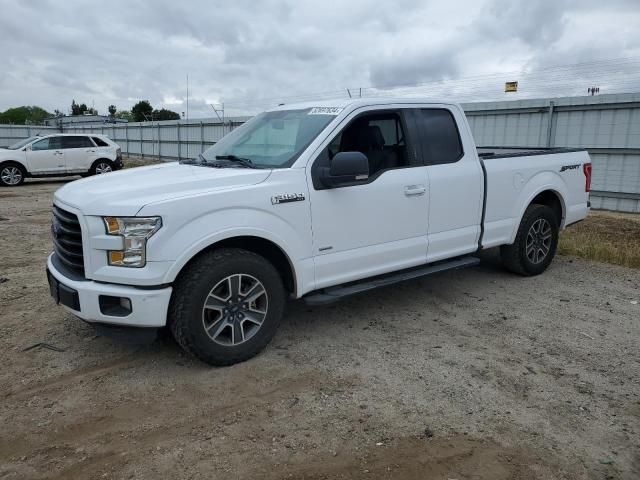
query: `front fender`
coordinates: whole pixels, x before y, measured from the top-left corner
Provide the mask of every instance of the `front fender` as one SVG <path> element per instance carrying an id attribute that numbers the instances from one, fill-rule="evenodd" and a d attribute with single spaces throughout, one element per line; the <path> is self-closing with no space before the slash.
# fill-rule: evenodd
<path id="1" fill-rule="evenodd" d="M 264 229 L 236 226 L 224 229 L 202 238 L 198 241 L 193 243 L 186 248 L 175 261 L 172 266 L 165 274 L 164 283 L 172 283 L 180 272 L 188 262 L 201 252 L 213 245 L 219 242 L 237 237 L 255 237 L 267 240 L 278 246 L 288 257 L 295 275 L 296 270 L 294 262 L 288 253 L 291 249 L 283 239 Z M 300 284 L 301 279 L 296 274 L 296 284 Z"/>
<path id="2" fill-rule="evenodd" d="M 172 265 L 165 274 L 163 283 L 172 283 L 185 265 L 198 254 L 207 248 L 221 241 L 237 237 L 249 236 L 264 239 L 278 246 L 288 258 L 294 273 L 296 284 L 301 291 L 306 291 L 313 280 L 312 260 L 310 255 L 311 235 L 308 215 L 304 203 L 297 204 L 292 203 L 287 211 L 288 215 L 285 218 L 266 209 L 244 207 L 240 208 L 225 208 L 204 212 L 185 221 L 183 217 L 162 216 L 166 224 L 148 243 L 149 261 L 171 261 Z"/>
<path id="3" fill-rule="evenodd" d="M 18 164 L 29 174 L 30 170 L 27 164 L 26 159 L 27 158 L 21 158 L 17 155 L 5 158 L 0 159 L 0 165 L 2 165 L 6 163 L 13 163 Z"/>

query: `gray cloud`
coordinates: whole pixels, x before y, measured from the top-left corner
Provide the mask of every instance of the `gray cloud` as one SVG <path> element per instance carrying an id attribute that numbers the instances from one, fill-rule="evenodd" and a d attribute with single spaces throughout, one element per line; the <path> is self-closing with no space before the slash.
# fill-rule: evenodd
<path id="1" fill-rule="evenodd" d="M 346 88 L 413 84 L 432 81 L 437 83 L 417 92 L 458 95 L 463 98 L 499 87 L 503 79 L 486 84 L 462 79 L 500 71 L 541 71 L 550 65 L 640 55 L 640 32 L 632 26 L 640 23 L 640 7 L 636 0 L 614 0 L 602 5 L 594 0 L 558 0 L 551 2 L 492 0 L 433 1 L 403 0 L 388 2 L 323 0 L 318 2 L 270 0 L 255 2 L 247 0 L 178 2 L 165 0 L 131 2 L 118 0 L 92 7 L 83 2 L 1 0 L 0 33 L 2 72 L 0 76 L 0 109 L 26 104 L 37 104 L 49 109 L 68 109 L 72 99 L 91 104 L 103 112 L 110 103 L 126 110 L 139 99 L 149 99 L 157 108 L 165 107 L 185 112 L 187 74 L 190 82 L 190 110 L 193 116 L 212 116 L 208 102 L 224 102 L 229 114 L 248 113 L 280 101 L 323 91 L 325 96 L 346 95 Z"/>

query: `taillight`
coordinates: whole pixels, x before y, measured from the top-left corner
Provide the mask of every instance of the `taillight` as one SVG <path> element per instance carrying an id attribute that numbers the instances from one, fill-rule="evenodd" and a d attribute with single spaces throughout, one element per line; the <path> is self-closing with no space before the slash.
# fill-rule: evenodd
<path id="1" fill-rule="evenodd" d="M 585 177 L 585 192 L 590 192 L 591 186 L 592 168 L 592 164 L 590 163 L 586 163 L 583 165 L 583 169 Z"/>

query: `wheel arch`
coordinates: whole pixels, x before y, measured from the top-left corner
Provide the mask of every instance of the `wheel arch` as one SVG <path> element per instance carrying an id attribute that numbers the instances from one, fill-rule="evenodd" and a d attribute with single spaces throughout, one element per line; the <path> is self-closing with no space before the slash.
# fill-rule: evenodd
<path id="1" fill-rule="evenodd" d="M 23 183 L 25 179 L 31 176 L 28 169 L 24 163 L 19 161 L 11 160 L 2 160 L 0 163 L 0 171 L 6 167 L 14 166 L 21 170 L 22 174 L 22 178 L 19 183 L 10 185 L 11 186 L 15 186 L 19 185 Z M 0 186 L 2 186 L 4 182 L 0 182 Z"/>
<path id="2" fill-rule="evenodd" d="M 534 204 L 546 205 L 554 211 L 558 222 L 558 226 L 561 228 L 564 223 L 564 221 L 566 214 L 566 207 L 562 195 L 554 189 L 548 189 L 539 193 L 531 200 L 527 206 Z"/>
<path id="3" fill-rule="evenodd" d="M 210 251 L 223 248 L 238 248 L 250 251 L 261 256 L 273 264 L 282 278 L 285 289 L 295 298 L 298 287 L 298 282 L 296 278 L 296 272 L 293 263 L 282 247 L 273 241 L 256 235 L 237 235 L 217 240 L 194 253 L 187 259 L 183 259 L 180 264 L 171 275 L 171 281 L 175 281 L 188 266 L 200 257 Z"/>
<path id="4" fill-rule="evenodd" d="M 102 157 L 95 160 L 91 163 L 90 169 L 93 169 L 98 162 L 106 161 L 113 165 L 115 161 L 105 157 Z"/>
<path id="5" fill-rule="evenodd" d="M 0 168 L 4 167 L 6 165 L 10 164 L 14 164 L 22 168 L 22 169 L 25 174 L 25 175 L 29 175 L 29 172 L 27 166 L 23 161 L 11 159 L 8 159 L 4 160 L 0 160 Z"/>
<path id="6" fill-rule="evenodd" d="M 563 193 L 555 186 L 547 186 L 539 188 L 529 194 L 520 211 L 513 229 L 509 243 L 513 243 L 517 234 L 518 229 L 527 208 L 533 204 L 539 204 L 549 206 L 554 212 L 558 221 L 559 230 L 563 230 L 566 216 L 566 204 Z"/>

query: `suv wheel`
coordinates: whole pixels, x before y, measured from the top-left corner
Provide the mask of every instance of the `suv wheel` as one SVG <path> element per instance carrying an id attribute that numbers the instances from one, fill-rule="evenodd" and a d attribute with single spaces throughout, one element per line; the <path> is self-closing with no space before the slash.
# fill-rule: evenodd
<path id="1" fill-rule="evenodd" d="M 176 340 L 183 348 L 205 362 L 217 366 L 229 365 L 249 359 L 265 348 L 275 334 L 284 310 L 285 292 L 280 275 L 272 264 L 262 257 L 250 251 L 229 248 L 217 250 L 205 254 L 186 268 L 175 284 L 169 311 L 169 325 Z"/>
<path id="2" fill-rule="evenodd" d="M 94 175 L 108 173 L 113 171 L 113 165 L 111 161 L 107 160 L 97 160 L 92 166 L 90 172 L 91 175 Z"/>
<path id="3" fill-rule="evenodd" d="M 17 186 L 23 183 L 26 175 L 24 168 L 18 164 L 14 163 L 6 163 L 0 167 L 0 183 L 5 186 Z"/>
<path id="4" fill-rule="evenodd" d="M 501 246 L 501 256 L 504 266 L 512 272 L 527 276 L 540 274 L 548 267 L 555 255 L 558 243 L 559 231 L 558 220 L 553 210 L 549 206 L 533 204 L 527 208 L 519 226 L 515 241 L 512 245 Z"/>

